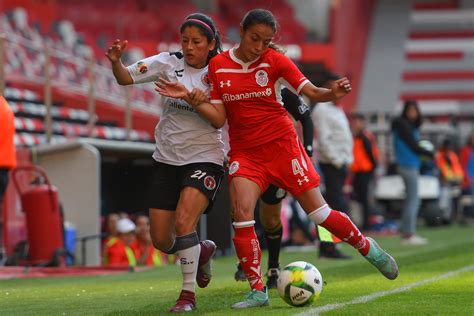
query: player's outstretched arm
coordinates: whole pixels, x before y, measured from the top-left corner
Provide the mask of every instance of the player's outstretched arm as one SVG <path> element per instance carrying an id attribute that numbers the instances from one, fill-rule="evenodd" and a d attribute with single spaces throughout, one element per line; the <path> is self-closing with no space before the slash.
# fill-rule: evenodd
<path id="1" fill-rule="evenodd" d="M 224 106 L 220 104 L 213 105 L 209 100 L 206 93 L 199 89 L 194 88 L 191 92 L 187 90 L 185 86 L 179 82 L 171 82 L 161 78 L 155 83 L 156 87 L 155 90 L 161 94 L 161 95 L 173 98 L 179 98 L 184 100 L 189 104 L 200 114 L 205 118 L 216 128 L 220 128 L 224 125 L 226 118 L 226 114 Z"/>
<path id="2" fill-rule="evenodd" d="M 224 126 L 226 119 L 226 113 L 225 108 L 223 104 L 215 104 L 208 102 L 203 102 L 194 107 L 198 113 L 199 113 L 204 117 L 216 128 L 220 128 Z"/>
<path id="3" fill-rule="evenodd" d="M 112 46 L 110 46 L 105 54 L 110 61 L 112 65 L 112 70 L 118 84 L 123 85 L 128 85 L 133 84 L 133 80 L 131 76 L 126 68 L 121 61 L 121 57 L 129 41 L 122 41 L 118 39 L 113 42 Z"/>
<path id="4" fill-rule="evenodd" d="M 341 98 L 350 92 L 352 88 L 349 80 L 345 77 L 335 81 L 331 83 L 330 89 L 316 87 L 311 83 L 306 84 L 301 90 L 301 93 L 310 99 L 312 103 L 333 101 L 334 100 Z"/>
<path id="5" fill-rule="evenodd" d="M 217 104 L 211 103 L 206 93 L 199 89 L 195 88 L 192 92 L 188 94 L 190 98 L 190 103 L 196 110 L 199 113 L 204 117 L 216 128 L 221 128 L 225 123 L 226 117 L 226 113 L 225 108 L 222 103 Z"/>
<path id="6" fill-rule="evenodd" d="M 300 121 L 301 121 L 303 132 L 303 145 L 305 150 L 309 157 L 313 157 L 313 147 L 314 129 L 314 125 L 312 120 L 311 117 L 308 111 L 308 114 L 303 116 Z"/>
<path id="7" fill-rule="evenodd" d="M 159 92 L 161 95 L 172 98 L 178 99 L 182 99 L 189 103 L 190 103 L 190 100 L 188 94 L 190 93 L 185 86 L 181 83 L 177 81 L 172 82 L 167 80 L 163 78 L 158 78 L 158 81 L 155 82 L 155 87 L 156 85 L 155 91 Z"/>

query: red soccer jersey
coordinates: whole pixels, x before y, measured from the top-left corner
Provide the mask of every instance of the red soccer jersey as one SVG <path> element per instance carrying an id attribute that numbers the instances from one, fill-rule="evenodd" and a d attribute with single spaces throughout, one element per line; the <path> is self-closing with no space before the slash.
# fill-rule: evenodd
<path id="1" fill-rule="evenodd" d="M 211 59 L 209 66 L 209 77 L 211 85 L 211 103 L 223 103 L 226 109 L 229 128 L 229 134 L 231 151 L 250 148 L 270 142 L 288 133 L 294 128 L 291 120 L 282 104 L 280 93 L 282 84 L 298 95 L 308 80 L 288 57 L 269 48 L 256 60 L 246 63 L 235 57 L 234 48 Z"/>

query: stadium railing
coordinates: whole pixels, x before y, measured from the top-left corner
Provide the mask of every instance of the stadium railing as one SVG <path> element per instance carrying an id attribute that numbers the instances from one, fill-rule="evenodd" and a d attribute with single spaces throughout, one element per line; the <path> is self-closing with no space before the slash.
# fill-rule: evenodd
<path id="1" fill-rule="evenodd" d="M 125 90 L 117 84 L 110 68 L 97 63 L 90 63 L 87 59 L 74 56 L 71 52 L 67 52 L 56 48 L 45 40 L 39 43 L 13 33 L 4 33 L 3 36 L 6 42 L 5 49 L 5 79 L 16 78 L 31 82 L 35 82 L 44 84 L 45 78 L 46 55 L 48 54 L 51 60 L 50 75 L 54 87 L 87 96 L 91 93 L 88 80 L 90 70 L 92 73 L 93 93 L 95 98 L 124 107 Z M 130 91 L 130 99 L 132 107 L 147 112 L 157 113 L 157 102 L 152 102 L 160 97 L 153 91 L 153 85 L 134 86 Z"/>

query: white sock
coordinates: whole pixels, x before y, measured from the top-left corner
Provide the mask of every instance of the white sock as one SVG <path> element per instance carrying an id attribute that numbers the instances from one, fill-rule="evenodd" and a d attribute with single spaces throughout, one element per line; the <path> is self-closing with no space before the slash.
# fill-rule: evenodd
<path id="1" fill-rule="evenodd" d="M 313 221 L 316 225 L 318 225 L 324 222 L 330 214 L 331 212 L 331 210 L 327 203 L 323 205 L 314 211 L 309 214 L 308 215 L 308 216 L 312 222 Z"/>
<path id="2" fill-rule="evenodd" d="M 200 244 L 198 244 L 188 248 L 178 251 L 178 255 L 180 259 L 180 264 L 183 277 L 183 284 L 182 289 L 188 291 L 195 292 L 195 285 L 199 259 L 201 249 Z"/>

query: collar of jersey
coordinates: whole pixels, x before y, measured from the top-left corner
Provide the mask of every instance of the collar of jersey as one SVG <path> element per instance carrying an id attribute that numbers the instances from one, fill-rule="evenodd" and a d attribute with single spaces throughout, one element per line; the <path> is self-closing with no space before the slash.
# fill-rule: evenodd
<path id="1" fill-rule="evenodd" d="M 237 47 L 234 47 L 229 50 L 229 54 L 232 60 L 237 63 L 241 65 L 244 69 L 246 69 L 252 64 L 256 62 L 261 56 L 258 57 L 254 60 L 248 62 L 244 62 L 235 55 L 234 52 Z"/>
<path id="2" fill-rule="evenodd" d="M 202 68 L 196 68 L 192 66 L 191 66 L 185 62 L 184 61 L 184 65 L 187 70 L 187 72 L 197 73 L 207 69 L 208 65 L 207 64 Z"/>

